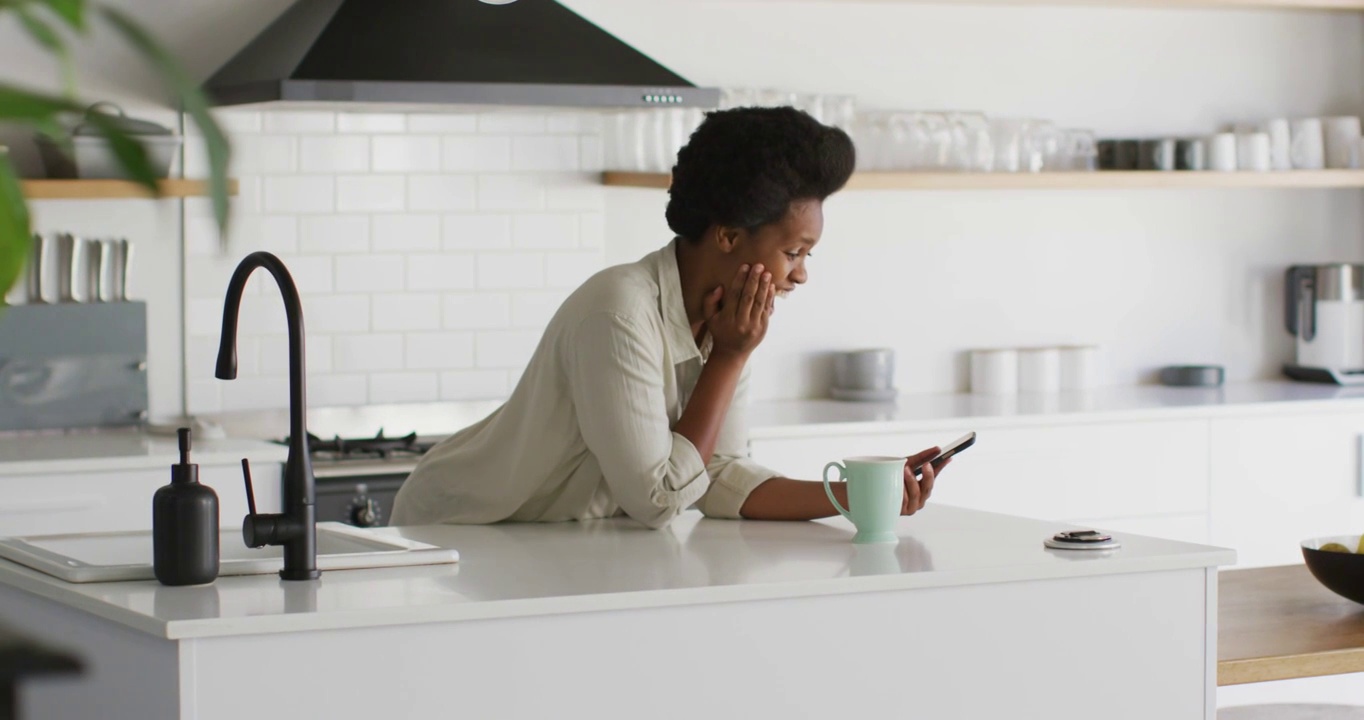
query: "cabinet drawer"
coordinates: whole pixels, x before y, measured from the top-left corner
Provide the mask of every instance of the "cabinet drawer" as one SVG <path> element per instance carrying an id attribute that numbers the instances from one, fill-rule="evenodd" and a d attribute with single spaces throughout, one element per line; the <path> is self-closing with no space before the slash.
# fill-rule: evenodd
<path id="1" fill-rule="evenodd" d="M 164 471 L 152 470 L 121 471 L 105 473 L 0 476 L 0 536 L 141 530 L 150 530 L 152 521 L 152 497 L 158 488 L 169 483 L 169 464 Z M 221 465 L 200 467 L 200 481 L 214 488 L 219 497 L 221 527 L 239 527 L 247 509 L 240 466 Z M 263 511 L 278 511 L 282 468 L 278 463 L 261 463 L 252 467 L 258 506 Z"/>
<path id="2" fill-rule="evenodd" d="M 955 459 L 934 491 L 934 501 L 976 509 L 1046 519 L 1074 517 L 1112 518 L 1206 513 L 1208 497 L 1208 422 L 1201 420 L 992 429 L 980 432 L 975 446 Z M 948 442 L 970 428 L 958 427 L 932 433 L 884 434 L 752 441 L 751 452 L 756 461 L 797 477 L 815 480 L 826 462 L 856 455 L 906 455 L 929 446 Z"/>

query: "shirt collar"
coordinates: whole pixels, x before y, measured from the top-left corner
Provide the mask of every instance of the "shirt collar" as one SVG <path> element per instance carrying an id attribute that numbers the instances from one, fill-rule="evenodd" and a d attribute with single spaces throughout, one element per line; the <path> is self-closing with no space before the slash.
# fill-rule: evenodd
<path id="1" fill-rule="evenodd" d="M 694 359 L 704 359 L 709 353 L 711 338 L 707 334 L 701 348 L 697 347 L 687 316 L 683 298 L 676 252 L 679 239 L 674 238 L 670 243 L 655 254 L 654 270 L 660 291 L 659 302 L 664 325 L 664 336 L 670 355 L 679 363 Z"/>

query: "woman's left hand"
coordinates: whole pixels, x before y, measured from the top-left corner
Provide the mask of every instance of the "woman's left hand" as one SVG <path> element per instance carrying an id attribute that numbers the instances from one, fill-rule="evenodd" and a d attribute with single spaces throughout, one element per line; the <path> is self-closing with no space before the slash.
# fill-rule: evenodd
<path id="1" fill-rule="evenodd" d="M 907 458 L 904 467 L 904 490 L 901 515 L 912 515 L 925 506 L 932 492 L 937 475 L 951 462 L 950 458 L 935 464 L 928 461 L 940 453 L 940 447 L 931 447 Z M 921 466 L 922 479 L 915 476 L 915 469 Z"/>

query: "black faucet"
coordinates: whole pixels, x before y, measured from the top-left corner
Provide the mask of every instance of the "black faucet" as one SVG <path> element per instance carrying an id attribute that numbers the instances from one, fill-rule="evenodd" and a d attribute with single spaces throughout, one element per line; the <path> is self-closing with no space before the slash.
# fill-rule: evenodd
<path id="1" fill-rule="evenodd" d="M 242 530 L 247 547 L 257 548 L 267 545 L 282 545 L 284 563 L 280 575 L 285 580 L 309 580 L 321 576 L 316 564 L 316 540 L 315 481 L 309 456 L 305 418 L 306 414 L 304 329 L 301 303 L 294 281 L 282 261 L 269 252 L 254 252 L 243 259 L 236 269 L 229 283 L 225 300 L 221 338 L 215 377 L 226 380 L 234 379 L 237 373 L 236 342 L 239 309 L 244 286 L 254 270 L 263 266 L 274 278 L 284 299 L 289 341 L 290 416 L 289 450 L 284 472 L 283 514 L 256 513 L 249 469 L 243 459 L 250 513 L 244 518 Z"/>

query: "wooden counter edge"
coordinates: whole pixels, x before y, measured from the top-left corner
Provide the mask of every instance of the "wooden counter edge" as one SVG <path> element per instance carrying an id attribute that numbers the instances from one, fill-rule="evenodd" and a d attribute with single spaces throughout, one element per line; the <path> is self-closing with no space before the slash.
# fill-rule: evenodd
<path id="1" fill-rule="evenodd" d="M 1218 661 L 1218 686 L 1224 686 L 1269 681 L 1351 673 L 1364 671 L 1364 649 L 1348 649 L 1319 653 Z"/>

